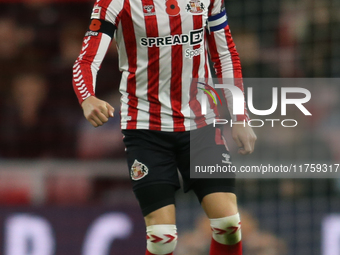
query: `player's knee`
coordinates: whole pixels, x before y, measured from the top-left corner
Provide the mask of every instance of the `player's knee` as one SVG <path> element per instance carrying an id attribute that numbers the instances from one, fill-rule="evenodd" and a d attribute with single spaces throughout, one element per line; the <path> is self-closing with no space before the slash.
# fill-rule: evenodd
<path id="1" fill-rule="evenodd" d="M 163 224 L 161 225 L 152 225 L 147 227 L 147 250 L 151 253 L 157 255 L 162 255 L 172 253 L 175 249 L 177 242 L 177 230 L 176 225 L 168 224 Z"/>
<path id="2" fill-rule="evenodd" d="M 210 222 L 213 233 L 213 238 L 218 242 L 222 244 L 228 245 L 232 245 L 237 243 L 241 241 L 241 225 L 239 213 L 236 214 L 231 216 L 224 217 L 222 218 L 210 219 Z"/>

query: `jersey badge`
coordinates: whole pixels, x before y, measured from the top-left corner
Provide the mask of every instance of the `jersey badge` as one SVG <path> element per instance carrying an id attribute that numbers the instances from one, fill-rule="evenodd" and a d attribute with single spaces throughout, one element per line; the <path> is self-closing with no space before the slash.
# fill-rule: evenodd
<path id="1" fill-rule="evenodd" d="M 94 7 L 92 11 L 91 18 L 92 19 L 100 19 L 101 9 L 101 7 L 97 6 L 98 7 Z"/>
<path id="2" fill-rule="evenodd" d="M 136 181 L 141 179 L 145 177 L 148 173 L 148 168 L 147 166 L 140 162 L 135 159 L 135 160 L 131 168 L 131 173 L 130 173 L 132 180 Z"/>
<path id="3" fill-rule="evenodd" d="M 191 13 L 192 14 L 200 14 L 205 10 L 205 6 L 203 2 L 200 2 L 200 0 L 190 0 L 186 7 L 186 11 Z"/>
<path id="4" fill-rule="evenodd" d="M 144 16 L 148 16 L 155 15 L 155 10 L 154 5 L 150 4 L 151 5 L 144 5 L 143 8 Z"/>
<path id="5" fill-rule="evenodd" d="M 166 0 L 166 11 L 169 16 L 175 16 L 179 14 L 180 12 L 180 7 L 178 6 L 178 2 L 175 0 Z"/>

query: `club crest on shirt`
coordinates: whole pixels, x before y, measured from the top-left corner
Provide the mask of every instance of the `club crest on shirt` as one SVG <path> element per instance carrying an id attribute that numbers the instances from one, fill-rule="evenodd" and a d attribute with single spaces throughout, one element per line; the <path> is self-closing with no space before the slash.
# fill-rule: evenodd
<path id="1" fill-rule="evenodd" d="M 155 15 L 155 10 L 154 5 L 150 4 L 148 5 L 144 5 L 143 8 L 144 15 L 147 16 Z"/>
<path id="2" fill-rule="evenodd" d="M 131 168 L 130 173 L 132 180 L 136 181 L 141 179 L 145 177 L 148 173 L 148 167 L 142 163 L 138 161 L 137 162 L 136 158 Z"/>
<path id="3" fill-rule="evenodd" d="M 200 2 L 200 0 L 190 0 L 186 7 L 186 11 L 191 13 L 194 14 L 200 14 L 205 10 L 205 6 L 203 2 Z"/>

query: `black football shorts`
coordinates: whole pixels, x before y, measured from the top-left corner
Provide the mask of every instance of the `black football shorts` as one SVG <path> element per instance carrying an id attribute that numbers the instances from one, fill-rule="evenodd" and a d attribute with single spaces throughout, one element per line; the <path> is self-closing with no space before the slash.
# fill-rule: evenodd
<path id="1" fill-rule="evenodd" d="M 151 206 L 152 210 L 146 209 L 142 200 L 147 199 L 151 201 L 154 196 L 156 201 L 165 196 L 159 194 L 164 187 L 164 194 L 168 194 L 168 200 L 161 205 L 170 204 L 174 201 L 171 197 L 171 188 L 174 193 L 180 186 L 180 182 L 178 172 L 179 171 L 183 180 L 183 186 L 184 192 L 188 192 L 191 188 L 195 192 L 200 202 L 205 195 L 215 192 L 234 192 L 235 186 L 235 177 L 233 173 L 228 178 L 218 179 L 214 179 L 190 178 L 190 167 L 197 165 L 215 165 L 221 162 L 222 154 L 231 158 L 227 149 L 220 129 L 209 125 L 192 131 L 176 132 L 171 132 L 147 130 L 121 130 L 124 136 L 123 140 L 125 144 L 130 178 L 132 182 L 134 191 L 141 205 L 144 215 L 157 208 Z"/>

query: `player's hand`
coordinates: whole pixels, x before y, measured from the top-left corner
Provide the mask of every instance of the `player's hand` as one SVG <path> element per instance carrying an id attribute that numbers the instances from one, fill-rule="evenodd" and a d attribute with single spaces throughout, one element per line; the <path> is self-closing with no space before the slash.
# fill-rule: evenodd
<path id="1" fill-rule="evenodd" d="M 232 136 L 234 140 L 239 148 L 238 153 L 244 155 L 251 154 L 254 150 L 255 144 L 255 140 L 256 142 L 257 138 L 252 128 L 248 125 L 246 124 L 244 127 L 243 123 L 237 124 L 234 123 L 232 127 Z"/>
<path id="2" fill-rule="evenodd" d="M 90 96 L 82 102 L 81 107 L 82 105 L 84 115 L 87 120 L 95 127 L 101 126 L 102 125 L 107 122 L 109 117 L 114 117 L 114 108 L 108 103 L 93 96 Z"/>

